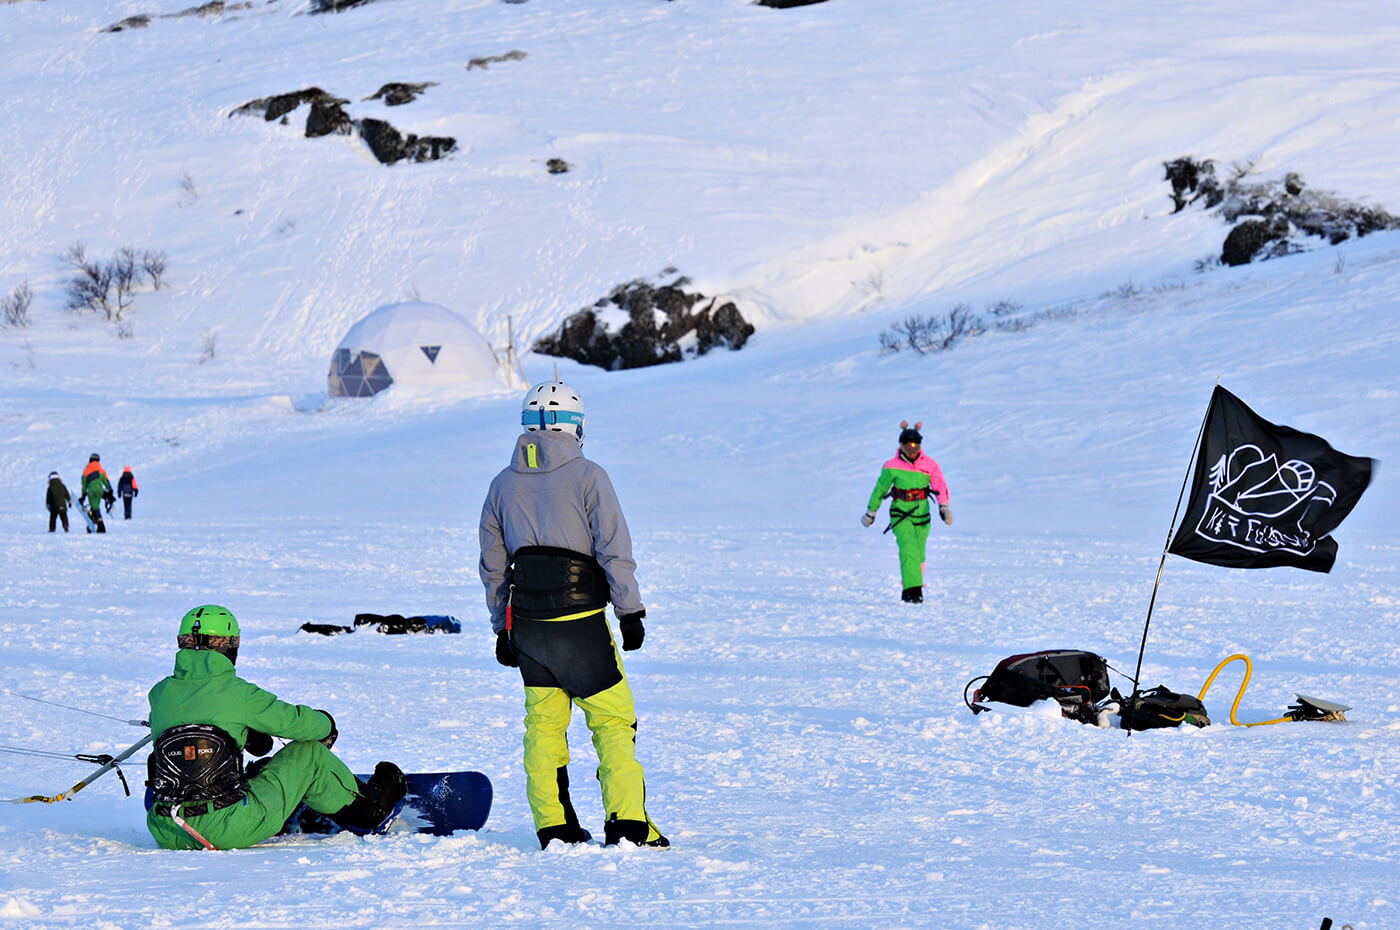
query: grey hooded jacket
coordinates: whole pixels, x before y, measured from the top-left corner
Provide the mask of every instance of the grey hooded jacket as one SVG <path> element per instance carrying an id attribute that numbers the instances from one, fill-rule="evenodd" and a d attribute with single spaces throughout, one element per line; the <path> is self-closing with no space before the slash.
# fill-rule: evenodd
<path id="1" fill-rule="evenodd" d="M 510 466 L 493 478 L 482 509 L 479 527 L 480 557 L 479 570 L 494 631 L 504 629 L 509 595 L 508 571 L 513 553 L 524 546 L 553 546 L 595 557 L 606 575 L 615 612 L 620 616 L 643 610 L 635 570 L 630 533 L 607 471 L 584 457 L 578 440 L 572 435 L 554 431 L 534 431 L 518 436 Z"/>

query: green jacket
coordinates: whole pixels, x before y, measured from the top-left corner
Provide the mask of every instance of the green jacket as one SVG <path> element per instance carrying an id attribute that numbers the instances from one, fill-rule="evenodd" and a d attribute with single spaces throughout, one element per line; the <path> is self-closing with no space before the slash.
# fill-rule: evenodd
<path id="1" fill-rule="evenodd" d="M 149 692 L 151 732 L 156 738 L 168 728 L 188 724 L 208 724 L 217 726 L 229 734 L 240 747 L 245 746 L 249 729 L 290 740 L 321 740 L 330 734 L 331 720 L 326 713 L 304 705 L 291 705 L 238 676 L 230 659 L 215 651 L 182 649 L 177 652 L 173 674 L 157 683 Z"/>

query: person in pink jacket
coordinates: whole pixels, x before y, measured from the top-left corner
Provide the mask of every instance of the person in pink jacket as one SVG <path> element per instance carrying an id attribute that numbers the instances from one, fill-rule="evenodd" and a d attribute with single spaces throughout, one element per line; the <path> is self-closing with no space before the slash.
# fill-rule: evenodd
<path id="1" fill-rule="evenodd" d="M 951 524 L 950 494 L 939 464 L 922 451 L 921 422 L 911 428 L 904 420 L 896 455 L 885 462 L 869 499 L 867 511 L 860 522 L 867 527 L 873 524 L 883 499 L 890 496 L 890 523 L 885 532 L 893 531 L 898 547 L 903 588 L 902 601 L 912 603 L 922 603 L 923 571 L 932 513 L 930 497 L 937 502 L 939 515 L 945 524 Z"/>

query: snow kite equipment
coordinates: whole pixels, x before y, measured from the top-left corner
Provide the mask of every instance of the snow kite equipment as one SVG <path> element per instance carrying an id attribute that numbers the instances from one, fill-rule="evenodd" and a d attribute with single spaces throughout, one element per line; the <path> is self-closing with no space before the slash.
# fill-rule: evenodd
<path id="1" fill-rule="evenodd" d="M 581 440 L 583 436 L 585 417 L 584 406 L 576 391 L 566 383 L 558 381 L 540 383 L 528 391 L 522 403 L 521 423 L 525 431 L 529 432 L 546 430 L 570 433 Z"/>

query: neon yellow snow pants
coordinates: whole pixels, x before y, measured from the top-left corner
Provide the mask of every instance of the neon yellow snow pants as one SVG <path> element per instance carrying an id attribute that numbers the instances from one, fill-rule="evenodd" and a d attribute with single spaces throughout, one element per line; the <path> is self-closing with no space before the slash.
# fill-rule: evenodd
<path id="1" fill-rule="evenodd" d="M 524 762 L 528 796 L 536 831 L 578 821 L 569 797 L 567 767 L 569 760 L 567 733 L 574 704 L 583 711 L 598 758 L 597 778 L 601 787 L 605 820 L 650 822 L 645 810 L 644 770 L 636 758 L 636 717 L 634 701 L 606 617 L 600 612 L 577 619 L 534 621 L 516 619 L 512 637 L 518 651 L 525 694 Z"/>

